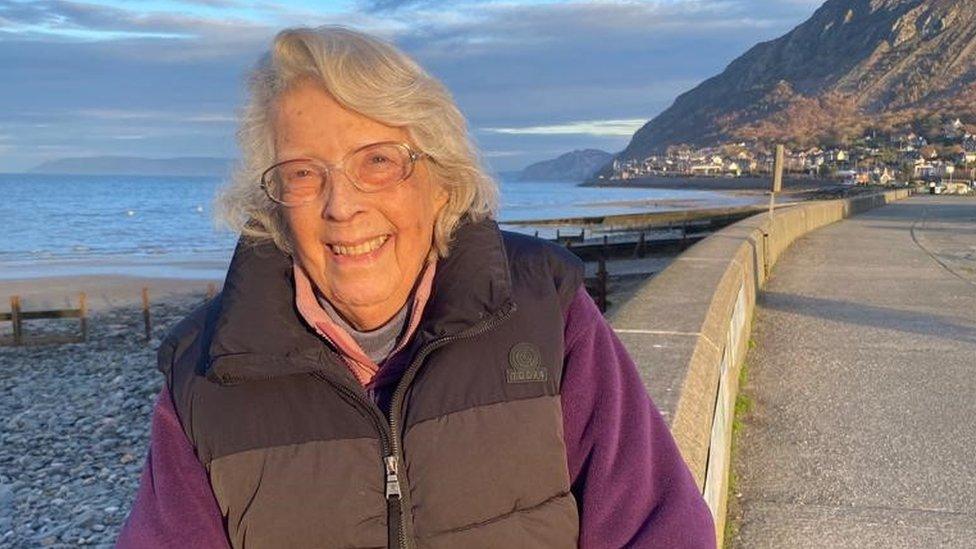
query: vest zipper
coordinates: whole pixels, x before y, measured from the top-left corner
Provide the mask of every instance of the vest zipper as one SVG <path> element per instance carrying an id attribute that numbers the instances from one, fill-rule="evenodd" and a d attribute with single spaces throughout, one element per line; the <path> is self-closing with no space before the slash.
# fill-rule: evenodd
<path id="1" fill-rule="evenodd" d="M 387 501 L 388 525 L 388 547 L 391 547 L 390 541 L 397 539 L 397 547 L 406 549 L 407 547 L 404 530 L 402 522 L 401 495 L 401 488 L 398 473 L 398 466 L 399 460 L 395 453 L 384 458 L 387 473 L 386 480 L 386 489 L 385 494 Z"/>
<path id="2" fill-rule="evenodd" d="M 399 478 L 399 463 L 398 454 L 394 451 L 390 434 L 390 426 L 382 416 L 382 412 L 371 400 L 364 398 L 355 390 L 321 372 L 311 372 L 314 376 L 330 384 L 343 396 L 349 401 L 358 407 L 369 417 L 380 436 L 384 464 L 386 472 L 386 481 L 384 493 L 387 502 L 388 524 L 388 540 L 398 539 L 398 547 L 406 549 L 405 538 L 403 532 L 401 511 L 399 502 L 401 495 L 401 486 Z"/>
<path id="3" fill-rule="evenodd" d="M 377 404 L 342 382 L 334 379 L 322 372 L 312 372 L 314 376 L 330 384 L 341 394 L 361 408 L 372 421 L 380 435 L 385 471 L 385 496 L 387 501 L 388 523 L 388 541 L 396 540 L 396 546 L 400 549 L 409 549 L 404 524 L 403 487 L 406 483 L 404 472 L 399 469 L 403 459 L 400 432 L 403 399 L 406 391 L 426 357 L 435 350 L 449 343 L 483 334 L 493 329 L 511 315 L 516 310 L 515 303 L 510 303 L 507 307 L 481 324 L 461 333 L 431 341 L 422 347 L 403 374 L 392 396 L 390 418 L 388 424 Z"/>
<path id="4" fill-rule="evenodd" d="M 402 407 L 405 394 L 426 357 L 435 350 L 449 343 L 464 339 L 481 335 L 493 329 L 509 317 L 516 310 L 515 303 L 510 303 L 507 307 L 484 322 L 458 334 L 433 340 L 420 349 L 400 379 L 391 400 L 390 426 L 391 441 L 393 453 L 388 459 L 387 486 L 390 490 L 390 464 L 393 464 L 393 479 L 397 494 L 395 498 L 388 497 L 388 502 L 396 502 L 389 505 L 390 513 L 388 524 L 393 524 L 394 513 L 398 527 L 394 537 L 391 527 L 390 539 L 396 538 L 400 549 L 409 549 L 403 522 L 403 504 L 399 492 L 401 475 L 396 466 L 403 461 L 400 430 L 403 411 Z"/>
<path id="5" fill-rule="evenodd" d="M 384 458 L 387 474 L 385 495 L 388 499 L 395 495 L 399 498 L 401 494 L 399 481 L 397 472 L 398 468 L 398 461 L 396 455 L 390 455 Z"/>

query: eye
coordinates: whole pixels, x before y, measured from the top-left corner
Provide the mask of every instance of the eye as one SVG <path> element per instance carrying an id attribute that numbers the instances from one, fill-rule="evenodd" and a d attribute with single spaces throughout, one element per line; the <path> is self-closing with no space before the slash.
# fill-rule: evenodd
<path id="1" fill-rule="evenodd" d="M 284 181 L 290 184 L 310 184 L 317 181 L 322 178 L 321 172 L 314 166 L 304 163 L 297 163 L 294 165 L 286 165 L 281 168 L 281 176 Z"/>
<path id="2" fill-rule="evenodd" d="M 305 168 L 296 168 L 291 172 L 290 177 L 295 178 L 301 178 L 308 177 L 312 176 L 312 170 Z"/>
<path id="3" fill-rule="evenodd" d="M 374 153 L 368 158 L 368 162 L 375 165 L 378 164 L 388 163 L 392 160 L 387 156 L 381 153 Z"/>

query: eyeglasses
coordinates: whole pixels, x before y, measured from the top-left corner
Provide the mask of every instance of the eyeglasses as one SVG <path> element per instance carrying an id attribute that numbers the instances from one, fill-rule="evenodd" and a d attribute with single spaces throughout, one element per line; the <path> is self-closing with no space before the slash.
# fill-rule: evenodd
<path id="1" fill-rule="evenodd" d="M 273 165 L 262 174 L 261 187 L 272 201 L 288 207 L 300 206 L 318 199 L 326 188 L 334 180 L 333 170 L 341 171 L 358 191 L 371 193 L 390 188 L 410 177 L 416 161 L 422 158 L 431 158 L 428 154 L 412 150 L 407 144 L 395 142 L 382 142 L 367 145 L 350 152 L 335 166 L 317 160 L 304 158 L 288 160 Z"/>

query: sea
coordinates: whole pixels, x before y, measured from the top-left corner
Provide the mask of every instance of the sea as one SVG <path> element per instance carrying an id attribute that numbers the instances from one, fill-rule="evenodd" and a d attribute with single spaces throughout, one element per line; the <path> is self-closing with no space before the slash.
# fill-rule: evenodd
<path id="1" fill-rule="evenodd" d="M 4 228 L 0 233 L 0 279 L 18 279 L 51 276 L 109 274 L 186 278 L 222 278 L 238 236 L 213 222 L 213 199 L 223 180 L 215 177 L 23 174 L 0 174 L 0 215 Z M 498 219 L 504 227 L 527 232 L 538 230 L 530 226 L 508 226 L 506 222 L 737 205 L 748 203 L 752 200 L 711 191 L 582 187 L 573 182 L 549 182 L 500 180 L 501 206 Z"/>

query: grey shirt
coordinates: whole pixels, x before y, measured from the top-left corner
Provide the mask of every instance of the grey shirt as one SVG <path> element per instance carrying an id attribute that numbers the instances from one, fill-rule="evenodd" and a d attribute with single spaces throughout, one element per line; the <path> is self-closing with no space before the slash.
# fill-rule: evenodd
<path id="1" fill-rule="evenodd" d="M 366 331 L 359 331 L 348 323 L 342 317 L 324 297 L 316 293 L 317 299 L 332 321 L 351 335 L 367 356 L 378 365 L 388 357 L 395 347 L 398 339 L 402 336 L 412 301 L 412 294 L 398 312 L 386 323 L 372 330 Z"/>

